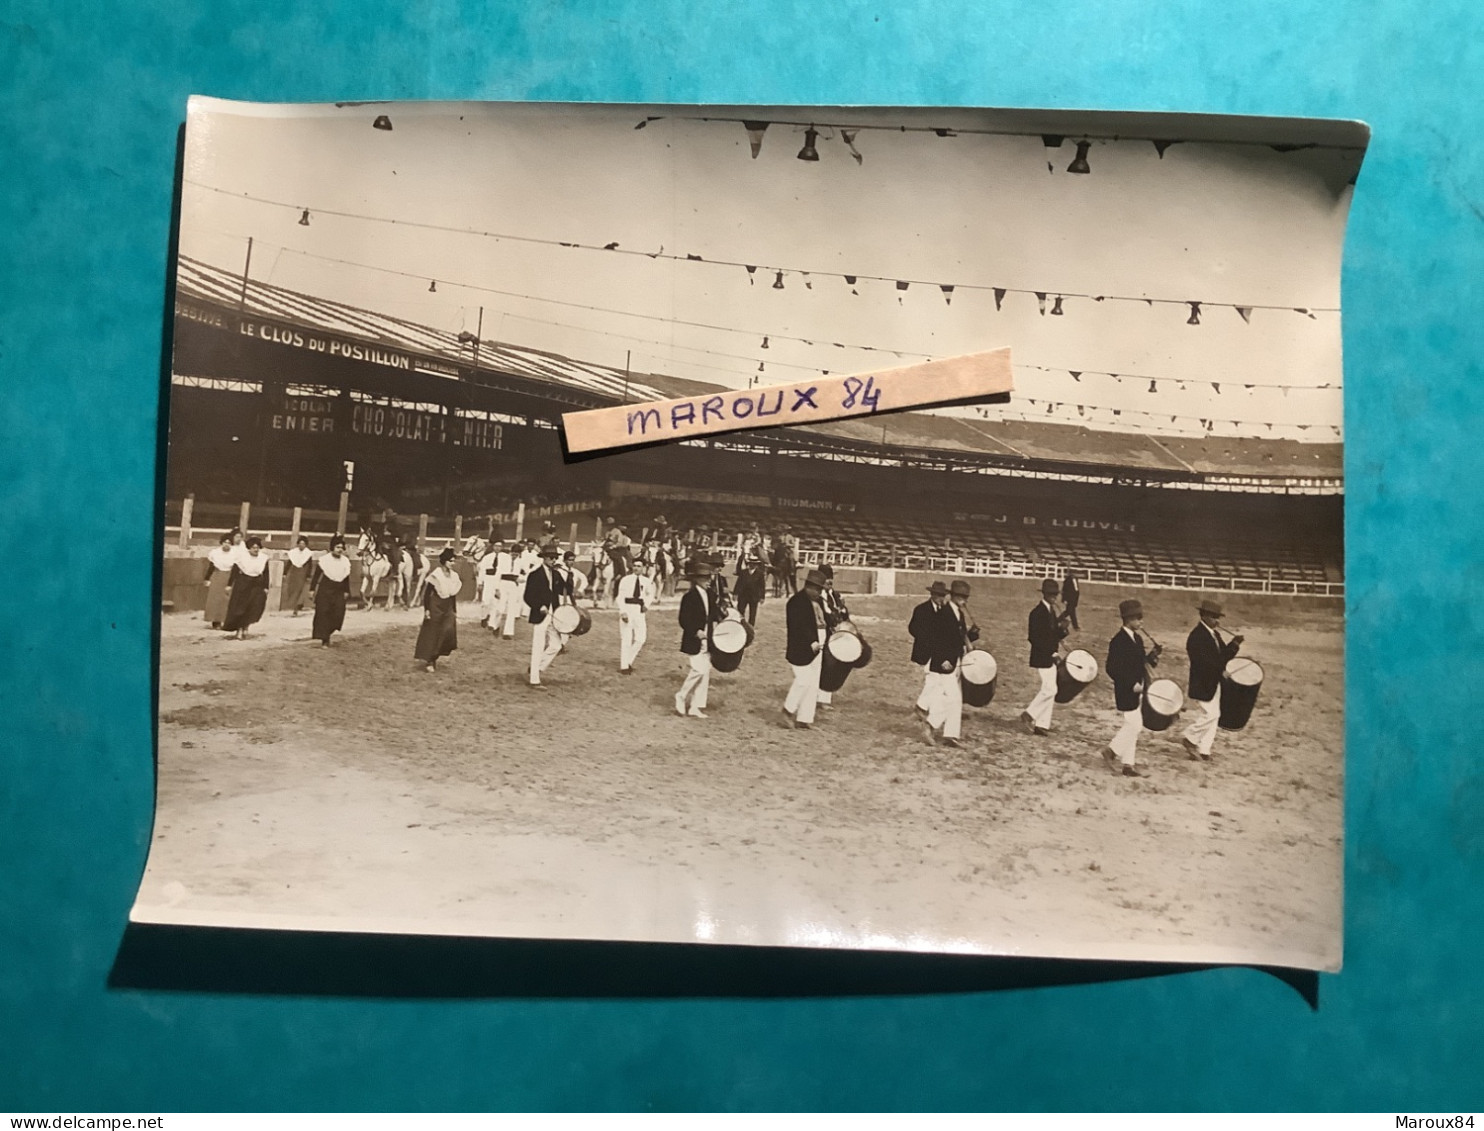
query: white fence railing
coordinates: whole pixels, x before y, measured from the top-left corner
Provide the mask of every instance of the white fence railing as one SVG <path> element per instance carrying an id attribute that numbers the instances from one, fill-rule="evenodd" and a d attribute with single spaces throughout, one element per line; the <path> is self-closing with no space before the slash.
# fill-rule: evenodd
<path id="1" fill-rule="evenodd" d="M 1034 562 L 1006 557 L 976 557 L 898 553 L 893 564 L 888 566 L 889 555 L 873 554 L 861 550 L 829 548 L 827 544 L 816 547 L 804 546 L 800 551 L 800 564 L 810 568 L 827 562 L 833 566 L 938 573 L 955 576 L 1064 579 L 1067 568 L 1058 562 Z M 1074 567 L 1080 581 L 1137 586 L 1143 588 L 1220 592 L 1246 592 L 1297 596 L 1301 595 L 1344 598 L 1344 583 L 1263 577 L 1218 577 L 1186 572 L 1163 570 L 1093 569 Z"/>

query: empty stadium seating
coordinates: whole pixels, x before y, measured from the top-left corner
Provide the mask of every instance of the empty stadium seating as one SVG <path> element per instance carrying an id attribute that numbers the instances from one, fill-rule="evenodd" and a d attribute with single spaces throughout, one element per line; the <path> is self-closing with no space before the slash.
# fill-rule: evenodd
<path id="1" fill-rule="evenodd" d="M 1080 530 L 1042 525 L 987 524 L 908 516 L 886 518 L 827 511 L 786 511 L 730 505 L 667 500 L 614 502 L 610 512 L 636 537 L 661 513 L 680 530 L 707 528 L 728 545 L 754 525 L 767 534 L 788 525 L 806 554 L 828 550 L 851 554 L 857 564 L 882 567 L 903 564 L 905 559 L 935 558 L 994 559 L 1083 570 L 1123 570 L 1234 583 L 1273 581 L 1319 583 L 1342 581 L 1337 547 L 1330 553 L 1275 534 L 1234 537 L 1217 544 L 1205 538 L 1160 536 L 1109 530 Z"/>

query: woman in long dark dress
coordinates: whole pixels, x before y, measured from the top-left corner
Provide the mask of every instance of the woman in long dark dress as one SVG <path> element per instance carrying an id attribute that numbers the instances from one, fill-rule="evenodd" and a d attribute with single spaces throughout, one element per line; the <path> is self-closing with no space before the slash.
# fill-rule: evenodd
<path id="1" fill-rule="evenodd" d="M 346 551 L 346 540 L 338 535 L 332 539 L 329 553 L 320 557 L 313 566 L 314 575 L 310 586 L 313 593 L 315 610 L 312 628 L 312 638 L 320 642 L 322 647 L 330 647 L 332 633 L 342 630 L 350 587 L 351 560 Z"/>
<path id="2" fill-rule="evenodd" d="M 312 568 L 312 557 L 307 538 L 301 535 L 297 540 L 296 546 L 288 552 L 283 574 L 281 586 L 280 611 L 291 610 L 293 615 L 298 616 L 302 607 L 309 574 Z"/>
<path id="3" fill-rule="evenodd" d="M 425 672 L 435 672 L 438 658 L 449 654 L 457 649 L 457 621 L 456 602 L 463 583 L 462 579 L 449 565 L 457 554 L 450 546 L 440 553 L 438 566 L 430 571 L 424 582 L 422 597 L 425 615 L 417 640 L 414 656 Z"/>
<path id="4" fill-rule="evenodd" d="M 236 633 L 236 639 L 245 639 L 248 627 L 260 620 L 265 609 L 269 584 L 268 557 L 262 551 L 262 540 L 254 535 L 245 541 L 246 552 L 237 557 L 230 574 L 231 593 L 228 604 L 227 615 L 223 625 L 225 631 Z"/>
<path id="5" fill-rule="evenodd" d="M 227 615 L 230 572 L 236 560 L 230 533 L 222 535 L 219 546 L 208 555 L 205 577 L 208 587 L 203 619 L 214 628 L 220 628 Z"/>

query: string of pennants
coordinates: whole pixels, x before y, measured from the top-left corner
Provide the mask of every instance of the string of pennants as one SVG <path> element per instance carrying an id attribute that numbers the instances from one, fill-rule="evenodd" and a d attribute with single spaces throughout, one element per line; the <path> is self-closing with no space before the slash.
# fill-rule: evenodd
<path id="1" fill-rule="evenodd" d="M 472 291 L 627 317 L 760 339 L 758 350 L 771 350 L 773 342 L 793 342 L 813 348 L 827 346 L 836 349 L 877 353 L 908 361 L 933 360 L 933 356 L 919 351 L 907 351 L 857 343 L 842 342 L 678 319 L 536 295 L 452 280 L 442 280 L 445 285 Z M 1172 385 L 1180 392 L 1203 383 L 1200 379 L 1160 377 L 1140 373 L 1084 370 L 1036 365 L 1016 360 L 1015 367 L 1047 373 L 1067 373 L 1076 382 L 1087 376 L 1112 378 L 1116 383 L 1150 381 L 1150 392 L 1157 392 L 1159 384 Z M 764 360 L 754 355 L 728 352 L 606 331 L 604 335 L 638 341 L 764 365 Z M 290 248 L 279 249 L 299 256 L 411 279 L 424 278 L 416 273 Z M 1271 383 L 1244 381 L 1208 382 L 1218 394 L 1223 384 L 1230 388 L 1240 385 L 1243 390 L 1277 388 L 1286 396 L 1290 390 L 1301 391 L 1340 388 L 1340 384 L 1328 382 L 1316 385 Z M 830 370 L 811 365 L 775 361 L 765 363 L 774 367 L 829 375 Z M 507 313 L 507 317 L 575 329 L 585 329 L 573 324 Z"/>
<path id="2" fill-rule="evenodd" d="M 783 126 L 795 134 L 804 133 L 803 146 L 796 155 L 798 161 L 819 162 L 819 139 L 823 134 L 829 141 L 838 138 L 857 165 L 864 165 L 864 155 L 856 144 L 861 132 L 908 133 L 932 134 L 944 139 L 967 135 L 1040 138 L 1048 153 L 1048 171 L 1054 173 L 1057 162 L 1049 158 L 1049 151 L 1060 149 L 1068 139 L 1075 138 L 1076 154 L 1065 171 L 1072 174 L 1089 175 L 1092 171 L 1089 154 L 1093 143 L 1141 141 L 1152 145 L 1158 158 L 1162 160 L 1170 147 L 1192 140 L 1175 137 L 1154 138 L 1094 133 L 1060 134 L 1039 131 L 899 124 L 843 123 L 768 120 L 698 115 L 648 115 L 633 126 L 633 130 L 643 130 L 655 121 L 690 121 L 741 125 L 746 130 L 751 156 L 755 159 L 760 155 L 766 132 L 771 126 Z M 1208 144 L 1260 146 L 1282 153 L 1314 149 L 1359 150 L 1359 147 L 1312 143 L 1279 143 L 1244 140 L 1199 139 Z"/>
<path id="3" fill-rule="evenodd" d="M 1248 302 L 1237 303 L 1138 295 L 1100 294 L 1047 288 L 1043 289 L 917 279 L 832 271 L 805 270 L 797 267 L 708 258 L 695 253 L 666 251 L 663 245 L 654 250 L 622 247 L 619 241 L 597 243 L 543 238 L 329 209 L 317 209 L 228 190 L 187 179 L 185 183 L 213 192 L 300 213 L 299 226 L 309 226 L 313 215 L 319 215 L 549 247 L 741 269 L 754 287 L 760 278 L 771 289 L 784 291 L 790 278 L 812 292 L 818 279 L 837 280 L 857 296 L 865 283 L 893 286 L 900 304 L 911 287 L 937 292 L 949 306 L 957 291 L 992 293 L 996 311 L 1001 311 L 1008 296 L 1034 297 L 1041 316 L 1065 316 L 1068 301 L 1136 303 L 1184 308 L 1186 325 L 1201 325 L 1202 315 L 1218 308 L 1233 310 L 1245 323 L 1250 323 L 1254 311 L 1290 312 L 1313 320 L 1321 313 L 1338 313 L 1338 307 L 1314 307 Z M 436 293 L 437 278 L 429 278 L 429 290 Z"/>
<path id="4" fill-rule="evenodd" d="M 1343 432 L 1340 425 L 1301 423 L 1290 423 L 1202 417 L 1186 414 L 1174 414 L 1134 409 L 1118 409 L 1017 396 L 1011 405 L 1046 406 L 1046 415 L 1055 416 L 1058 410 L 1076 408 L 1079 418 L 1098 413 L 1108 414 L 1115 418 L 1130 415 L 1157 421 L 1167 417 L 1169 422 L 1190 421 L 1197 422 L 1206 431 L 1210 432 L 1219 424 L 1240 427 L 1246 425 L 1262 425 L 1266 430 L 1295 428 L 1305 432 L 1314 429 L 1331 432 L 1338 437 Z M 1007 415 L 1002 407 L 996 406 L 994 410 L 978 407 L 975 411 L 979 416 Z M 1041 417 L 1015 413 L 1017 418 L 1029 422 Z"/>

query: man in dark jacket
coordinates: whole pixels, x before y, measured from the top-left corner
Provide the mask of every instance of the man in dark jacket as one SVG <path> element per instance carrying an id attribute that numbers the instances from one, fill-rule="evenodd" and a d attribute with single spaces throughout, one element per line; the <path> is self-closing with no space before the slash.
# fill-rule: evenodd
<path id="1" fill-rule="evenodd" d="M 534 688 L 542 687 L 540 676 L 550 665 L 563 646 L 562 635 L 553 628 L 550 614 L 561 604 L 572 599 L 571 585 L 557 567 L 558 549 L 555 543 L 542 548 L 540 555 L 541 564 L 529 573 L 525 581 L 524 601 L 529 610 L 529 617 L 532 628 L 532 642 L 529 675 L 529 685 Z"/>
<path id="2" fill-rule="evenodd" d="M 713 569 L 707 561 L 693 560 L 685 566 L 684 573 L 690 585 L 681 598 L 678 614 L 682 635 L 680 651 L 689 658 L 689 667 L 680 691 L 675 696 L 676 714 L 704 719 L 712 668 L 710 650 L 711 627 L 720 617 L 716 603 L 708 591 Z"/>
<path id="3" fill-rule="evenodd" d="M 783 707 L 788 727 L 806 729 L 812 726 L 816 712 L 822 663 L 822 653 L 828 632 L 822 598 L 825 579 L 820 571 L 812 570 L 807 574 L 803 589 L 788 599 L 785 610 L 787 634 L 786 659 L 793 672 L 793 680 Z"/>
<path id="4" fill-rule="evenodd" d="M 1220 715 L 1220 684 L 1225 667 L 1237 654 L 1245 637 L 1236 635 L 1227 640 L 1219 630 L 1223 609 L 1220 603 L 1205 597 L 1197 607 L 1200 619 L 1187 638 L 1186 649 L 1190 664 L 1188 698 L 1199 705 L 1201 712 L 1182 734 L 1182 744 L 1191 760 L 1209 760 Z"/>
<path id="5" fill-rule="evenodd" d="M 967 646 L 969 626 L 967 615 L 961 606 L 949 600 L 951 590 L 941 581 L 935 581 L 929 590 L 930 598 L 915 608 L 907 630 L 913 639 L 912 662 L 923 666 L 925 671 L 924 688 L 917 702 L 917 712 L 926 730 L 929 743 L 957 747 L 961 745 L 962 695 L 959 666 Z M 955 582 L 963 587 L 967 596 L 967 582 Z"/>
<path id="6" fill-rule="evenodd" d="M 1109 643 L 1105 670 L 1113 683 L 1116 709 L 1124 716 L 1122 726 L 1102 753 L 1104 760 L 1113 772 L 1132 777 L 1146 776 L 1136 767 L 1136 744 L 1142 729 L 1142 698 L 1149 676 L 1148 668 L 1157 663 L 1157 655 L 1146 651 L 1141 633 L 1143 613 L 1141 602 L 1131 599 L 1120 602 L 1119 610 L 1123 625 Z"/>
<path id="7" fill-rule="evenodd" d="M 1077 618 L 1077 608 L 1080 602 L 1080 588 L 1073 569 L 1068 568 L 1065 573 L 1061 588 L 1061 596 L 1065 611 L 1064 615 L 1068 618 L 1072 630 L 1080 631 L 1080 625 Z"/>
<path id="8" fill-rule="evenodd" d="M 1026 732 L 1043 736 L 1049 734 L 1057 685 L 1056 674 L 1057 649 L 1067 633 L 1063 618 L 1056 608 L 1058 585 L 1054 578 L 1045 578 L 1041 584 L 1042 598 L 1030 612 L 1028 620 L 1029 664 L 1039 677 L 1039 690 L 1020 718 Z"/>

